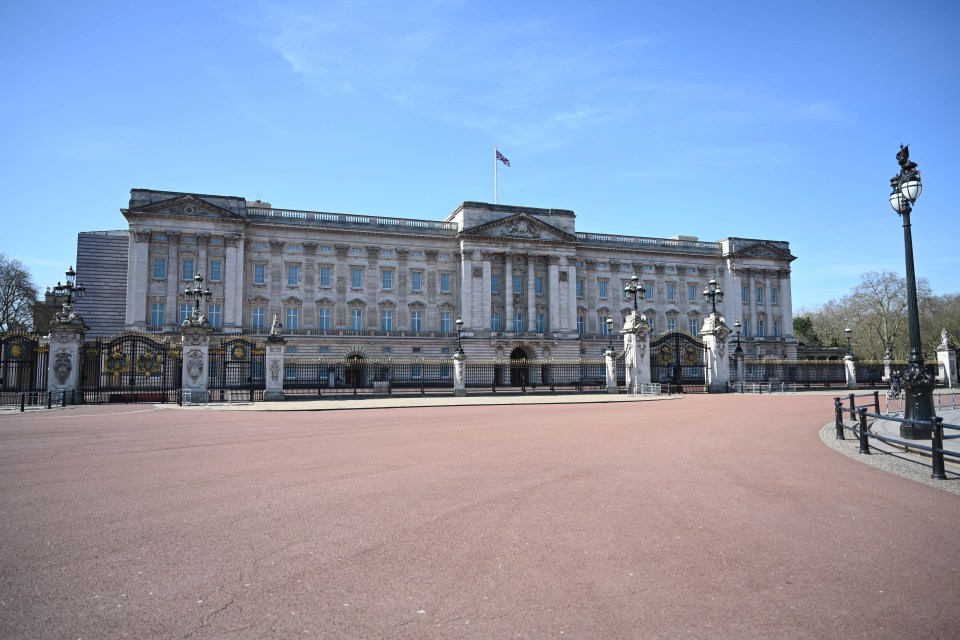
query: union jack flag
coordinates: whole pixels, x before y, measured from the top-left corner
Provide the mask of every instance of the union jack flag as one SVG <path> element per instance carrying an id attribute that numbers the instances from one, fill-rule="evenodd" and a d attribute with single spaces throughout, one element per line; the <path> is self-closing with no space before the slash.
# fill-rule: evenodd
<path id="1" fill-rule="evenodd" d="M 511 165 L 509 160 L 498 151 L 500 150 L 496 150 L 496 159 L 502 162 L 508 167 L 512 166 Z"/>

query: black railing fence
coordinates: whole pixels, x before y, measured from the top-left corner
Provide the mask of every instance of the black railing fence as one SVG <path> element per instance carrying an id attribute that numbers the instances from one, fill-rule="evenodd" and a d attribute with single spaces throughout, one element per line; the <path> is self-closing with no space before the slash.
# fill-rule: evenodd
<path id="1" fill-rule="evenodd" d="M 48 386 L 47 375 L 48 369 L 49 345 L 41 343 L 37 337 L 23 332 L 14 331 L 7 333 L 0 333 L 0 405 L 44 404 Z"/>
<path id="2" fill-rule="evenodd" d="M 769 360 L 744 360 L 744 382 L 759 382 L 775 384 L 786 383 L 794 385 L 800 390 L 806 388 L 819 388 L 842 387 L 846 385 L 846 373 L 844 363 L 840 361 L 796 360 Z M 731 379 L 735 380 L 735 372 Z"/>
<path id="3" fill-rule="evenodd" d="M 921 451 L 929 455 L 930 459 L 931 477 L 935 479 L 948 479 L 945 468 L 945 457 L 960 463 L 960 453 L 944 448 L 944 429 L 960 432 L 960 425 L 944 424 L 942 417 L 935 417 L 931 420 L 914 420 L 880 413 L 879 391 L 865 394 L 849 394 L 846 398 L 834 397 L 835 439 L 844 440 L 847 430 L 855 435 L 859 444 L 859 454 L 871 455 L 871 439 L 906 450 Z M 922 444 L 915 440 L 905 440 L 882 435 L 871 430 L 870 425 L 880 420 L 929 428 L 931 432 L 930 446 Z M 844 419 L 849 417 L 849 423 Z"/>

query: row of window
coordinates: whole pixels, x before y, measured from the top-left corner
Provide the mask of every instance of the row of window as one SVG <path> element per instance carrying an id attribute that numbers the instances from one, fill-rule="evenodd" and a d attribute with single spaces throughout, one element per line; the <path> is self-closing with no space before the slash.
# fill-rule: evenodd
<path id="1" fill-rule="evenodd" d="M 180 261 L 180 280 L 191 281 L 198 272 L 194 258 L 182 258 Z M 166 257 L 156 256 L 152 259 L 152 279 L 166 279 L 168 266 L 168 262 Z M 221 282 L 223 278 L 223 261 L 219 259 L 211 259 L 208 264 L 207 279 L 210 282 Z"/>
<path id="2" fill-rule="evenodd" d="M 286 330 L 300 330 L 300 307 L 290 306 L 285 308 L 284 314 L 285 318 L 284 326 Z M 380 331 L 392 331 L 399 330 L 395 325 L 395 314 L 393 309 L 381 309 L 380 314 Z M 332 310 L 328 308 L 319 308 L 316 328 L 320 330 L 329 330 L 333 329 L 332 318 Z M 263 330 L 266 326 L 265 308 L 261 306 L 252 307 L 251 326 L 257 330 Z M 349 329 L 357 331 L 365 330 L 363 309 L 350 309 L 350 320 Z M 425 330 L 424 323 L 423 311 L 410 311 L 409 326 L 409 331 L 417 333 Z M 439 317 L 439 332 L 451 333 L 453 329 L 452 312 L 448 311 L 441 311 Z"/>
<path id="3" fill-rule="evenodd" d="M 768 324 L 764 318 L 759 318 L 756 320 L 755 337 L 767 337 Z M 742 320 L 742 329 L 744 337 L 750 337 L 755 334 L 752 320 L 749 317 Z M 771 337 L 781 337 L 781 323 L 780 318 L 774 318 L 769 326 Z"/>
<path id="4" fill-rule="evenodd" d="M 755 302 L 762 305 L 765 301 L 765 287 L 761 286 L 755 286 Z M 770 287 L 769 290 L 770 304 L 778 304 L 779 290 L 777 287 Z M 741 302 L 744 304 L 749 304 L 750 300 L 749 291 L 749 286 L 741 286 Z"/>
<path id="5" fill-rule="evenodd" d="M 517 332 L 521 332 L 529 330 L 526 326 L 525 314 L 521 311 L 514 312 L 512 328 L 505 329 Z M 549 330 L 547 324 L 545 315 L 542 313 L 536 313 L 534 321 L 534 326 L 532 330 L 538 333 L 543 333 Z M 502 321 L 502 314 L 496 311 L 491 313 L 491 331 L 496 332 L 500 332 L 505 330 Z"/>
<path id="6" fill-rule="evenodd" d="M 151 303 L 150 321 L 150 325 L 159 327 L 166 324 L 166 304 L 162 302 Z M 218 304 L 207 304 L 207 318 L 213 327 L 223 327 L 223 314 L 222 305 Z M 192 315 L 194 307 L 192 303 L 180 303 L 179 308 L 178 323 L 181 324 Z"/>
<path id="7" fill-rule="evenodd" d="M 350 267 L 350 285 L 352 289 L 364 289 L 364 267 Z M 298 286 L 301 281 L 301 265 L 287 265 L 286 282 L 287 286 Z M 411 290 L 416 292 L 423 291 L 425 284 L 425 272 L 421 270 L 410 271 Z M 320 266 L 319 271 L 319 287 L 328 288 L 332 286 L 333 266 Z M 266 263 L 254 263 L 253 268 L 253 285 L 266 285 Z M 390 290 L 394 289 L 395 269 L 381 269 L 381 285 L 383 290 Z M 451 292 L 452 272 L 440 272 L 439 289 L 443 294 Z"/>
<path id="8" fill-rule="evenodd" d="M 697 336 L 699 331 L 699 319 L 689 319 L 687 329 L 691 335 Z M 584 316 L 577 316 L 577 331 L 580 336 L 584 335 L 586 331 L 586 320 Z M 608 335 L 608 326 L 605 320 L 607 316 L 600 316 L 598 320 L 599 333 L 604 336 Z M 679 326 L 677 318 L 666 318 L 666 331 L 674 331 L 678 330 Z"/>

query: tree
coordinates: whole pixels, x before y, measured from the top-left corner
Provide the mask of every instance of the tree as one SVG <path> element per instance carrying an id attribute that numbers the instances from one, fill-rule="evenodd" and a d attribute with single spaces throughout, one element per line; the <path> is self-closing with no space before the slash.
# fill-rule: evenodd
<path id="1" fill-rule="evenodd" d="M 793 323 L 794 334 L 802 344 L 809 345 L 820 344 L 820 339 L 816 332 L 813 319 L 809 316 L 805 315 L 801 315 L 794 318 Z"/>
<path id="2" fill-rule="evenodd" d="M 24 330 L 29 332 L 33 327 L 33 309 L 39 295 L 39 290 L 32 280 L 32 276 L 19 260 L 10 259 L 4 254 L 0 252 L 0 331 Z"/>

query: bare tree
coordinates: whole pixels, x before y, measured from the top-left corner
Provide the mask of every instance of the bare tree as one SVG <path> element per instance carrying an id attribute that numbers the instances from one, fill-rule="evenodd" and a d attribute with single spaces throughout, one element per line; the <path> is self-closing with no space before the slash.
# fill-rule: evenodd
<path id="1" fill-rule="evenodd" d="M 10 259 L 4 254 L 0 253 L 0 331 L 23 330 L 28 331 L 33 329 L 33 310 L 39 295 L 39 290 L 33 282 L 31 274 L 19 260 Z"/>

